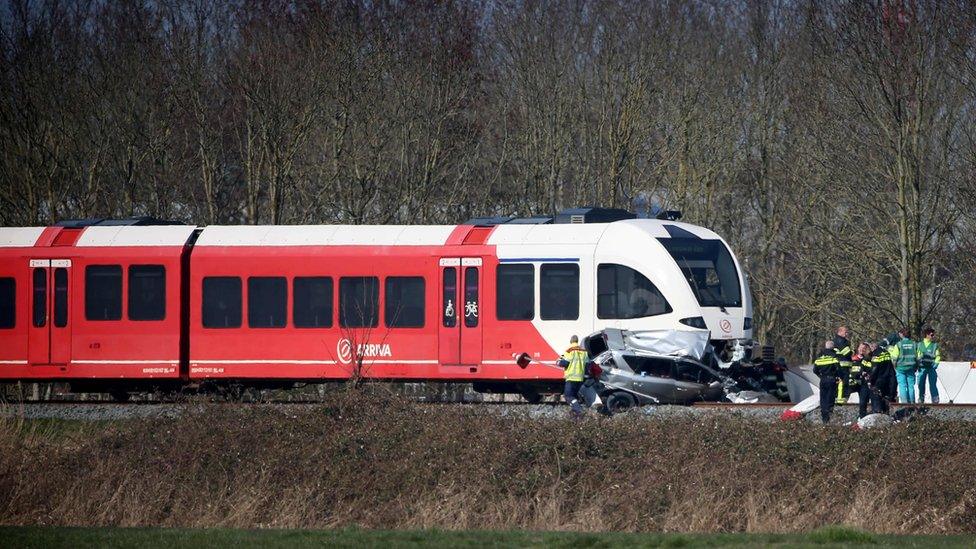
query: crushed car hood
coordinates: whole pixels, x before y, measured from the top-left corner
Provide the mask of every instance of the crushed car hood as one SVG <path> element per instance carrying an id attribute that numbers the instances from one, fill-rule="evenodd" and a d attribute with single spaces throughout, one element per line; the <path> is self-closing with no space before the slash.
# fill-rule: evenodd
<path id="1" fill-rule="evenodd" d="M 711 365 L 714 351 L 709 343 L 709 331 L 668 330 L 636 331 L 609 328 L 595 332 L 583 339 L 583 345 L 599 372 L 596 381 L 603 384 L 599 390 L 606 394 L 616 391 L 625 391 L 635 396 L 640 404 L 686 404 L 697 401 L 712 401 L 724 398 L 734 403 L 780 402 L 763 384 L 765 379 L 753 379 L 758 375 L 769 376 L 761 369 L 747 375 L 742 372 L 751 368 L 737 368 L 733 371 L 723 372 Z"/>
<path id="2" fill-rule="evenodd" d="M 674 357 L 687 357 L 700 361 L 704 356 L 709 343 L 710 332 L 706 331 L 660 330 L 634 331 L 617 329 L 605 329 L 586 337 L 587 343 L 595 337 L 603 337 L 608 349 L 620 351 L 642 351 L 652 355 Z"/>

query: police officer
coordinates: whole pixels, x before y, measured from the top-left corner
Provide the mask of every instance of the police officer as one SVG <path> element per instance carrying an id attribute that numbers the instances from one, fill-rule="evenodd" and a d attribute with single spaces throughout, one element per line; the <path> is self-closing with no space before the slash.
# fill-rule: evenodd
<path id="1" fill-rule="evenodd" d="M 835 351 L 834 341 L 826 340 L 822 354 L 814 362 L 814 372 L 819 378 L 820 403 L 821 417 L 824 424 L 829 423 L 830 418 L 835 401 L 835 396 L 838 385 L 838 377 L 841 373 L 840 362 Z"/>
<path id="2" fill-rule="evenodd" d="M 852 365 L 850 371 L 850 391 L 858 393 L 858 417 L 863 419 L 867 414 L 867 408 L 868 404 L 871 399 L 871 392 L 870 377 L 872 366 L 870 355 L 870 346 L 863 342 L 858 345 L 857 354 L 853 355 L 852 360 Z"/>
<path id="3" fill-rule="evenodd" d="M 579 393 L 584 381 L 584 374 L 588 355 L 579 345 L 579 338 L 574 334 L 570 340 L 570 346 L 558 361 L 558 365 L 565 369 L 564 376 L 565 381 L 564 390 L 564 398 L 571 407 L 571 415 L 578 418 L 582 413 L 582 406 L 579 400 Z"/>
<path id="4" fill-rule="evenodd" d="M 898 333 L 900 340 L 891 347 L 889 351 L 894 364 L 898 388 L 899 402 L 911 404 L 915 403 L 915 387 L 918 358 L 918 344 L 908 336 L 909 332 L 907 328 L 902 328 Z"/>
<path id="5" fill-rule="evenodd" d="M 941 350 L 939 344 L 934 341 L 935 331 L 931 327 L 927 327 L 923 332 L 924 338 L 922 342 L 918 343 L 918 355 L 919 359 L 918 370 L 918 393 L 917 398 L 919 402 L 924 402 L 926 385 L 927 380 L 931 395 L 931 402 L 935 404 L 939 403 L 940 399 L 939 392 L 937 386 L 937 369 L 941 361 Z"/>
<path id="6" fill-rule="evenodd" d="M 889 403 L 897 399 L 897 385 L 891 357 L 888 351 L 889 344 L 888 340 L 884 340 L 879 344 L 871 344 L 871 350 L 870 359 L 872 366 L 869 378 L 871 389 L 870 393 L 872 413 L 889 413 Z"/>
<path id="7" fill-rule="evenodd" d="M 848 339 L 849 335 L 849 329 L 845 326 L 839 326 L 834 337 L 832 344 L 835 354 L 840 364 L 841 369 L 838 378 L 838 384 L 836 394 L 836 403 L 843 404 L 846 400 L 845 391 L 849 382 L 850 372 L 852 365 L 852 357 L 853 353 Z"/>

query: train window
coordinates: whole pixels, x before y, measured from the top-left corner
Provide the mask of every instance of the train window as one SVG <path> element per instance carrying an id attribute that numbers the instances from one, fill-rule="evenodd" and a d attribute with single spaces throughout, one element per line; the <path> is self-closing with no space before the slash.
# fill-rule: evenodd
<path id="1" fill-rule="evenodd" d="M 331 277 L 295 277 L 293 285 L 293 321 L 296 328 L 327 328 L 333 326 L 333 281 Z"/>
<path id="2" fill-rule="evenodd" d="M 455 302 L 457 290 L 457 269 L 454 267 L 448 267 L 443 270 L 443 298 L 442 302 L 443 326 L 452 328 L 457 325 L 456 303 Z"/>
<path id="3" fill-rule="evenodd" d="M 15 327 L 16 319 L 16 310 L 15 306 L 16 290 L 16 282 L 14 278 L 6 277 L 0 277 L 0 329 L 10 329 Z"/>
<path id="4" fill-rule="evenodd" d="M 477 267 L 467 267 L 465 270 L 465 279 L 464 322 L 466 327 L 475 327 L 478 325 L 479 313 L 479 273 Z"/>
<path id="5" fill-rule="evenodd" d="M 165 316 L 165 297 L 166 293 L 165 268 L 161 265 L 133 265 L 128 268 L 128 307 L 127 312 L 129 320 L 138 321 L 150 321 L 163 320 Z"/>
<path id="6" fill-rule="evenodd" d="M 385 283 L 385 323 L 387 327 L 416 328 L 423 327 L 425 318 L 425 280 L 421 277 L 387 277 Z"/>
<path id="7" fill-rule="evenodd" d="M 56 268 L 54 274 L 54 326 L 60 328 L 66 327 L 68 320 L 68 277 L 66 268 Z"/>
<path id="8" fill-rule="evenodd" d="M 579 266 L 575 264 L 542 264 L 540 278 L 540 317 L 544 320 L 577 320 L 579 316 Z"/>
<path id="9" fill-rule="evenodd" d="M 237 277 L 204 277 L 203 282 L 202 317 L 203 326 L 207 328 L 237 328 L 241 326 L 242 318 L 242 286 L 241 279 Z"/>
<path id="10" fill-rule="evenodd" d="M 639 272 L 623 265 L 609 264 L 601 264 L 598 268 L 598 297 L 597 316 L 601 319 L 633 319 L 670 313 L 673 309 L 654 284 Z"/>
<path id="11" fill-rule="evenodd" d="M 719 240 L 704 240 L 696 238 L 663 238 L 658 239 L 675 261 L 681 270 L 702 307 L 742 307 L 742 294 L 739 282 L 739 276 L 733 258 L 725 245 Z"/>
<path id="12" fill-rule="evenodd" d="M 248 327 L 253 328 L 282 328 L 286 326 L 287 306 L 287 281 L 285 277 L 249 277 L 248 282 Z"/>
<path id="13" fill-rule="evenodd" d="M 496 308 L 498 320 L 531 320 L 534 316 L 534 266 L 530 264 L 504 264 L 497 267 Z"/>
<path id="14" fill-rule="evenodd" d="M 47 305 L 47 270 L 42 268 L 38 268 L 33 271 L 32 289 L 33 305 L 32 323 L 34 327 L 43 327 L 46 325 Z"/>
<path id="15" fill-rule="evenodd" d="M 87 320 L 94 321 L 120 320 L 122 316 L 122 267 L 118 265 L 92 265 L 86 267 L 85 284 L 85 315 Z"/>
<path id="16" fill-rule="evenodd" d="M 352 328 L 377 327 L 378 322 L 379 281 L 377 277 L 344 277 L 340 279 L 339 300 L 339 308 L 340 326 Z"/>

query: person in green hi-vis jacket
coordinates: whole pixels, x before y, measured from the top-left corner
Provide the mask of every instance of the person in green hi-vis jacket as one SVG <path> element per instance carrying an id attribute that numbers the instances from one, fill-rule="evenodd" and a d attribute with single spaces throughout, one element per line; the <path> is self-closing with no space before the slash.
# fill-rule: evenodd
<path id="1" fill-rule="evenodd" d="M 902 328 L 898 333 L 901 339 L 890 348 L 891 359 L 894 363 L 898 387 L 899 402 L 911 404 L 915 403 L 915 388 L 918 359 L 917 343 L 909 337 L 907 328 Z"/>
<path id="2" fill-rule="evenodd" d="M 937 369 L 941 361 L 941 352 L 940 345 L 934 341 L 935 330 L 929 327 L 924 330 L 924 340 L 917 344 L 918 368 L 918 402 L 924 402 L 926 385 L 929 387 L 932 403 L 939 403 L 940 399 L 937 383 Z"/>

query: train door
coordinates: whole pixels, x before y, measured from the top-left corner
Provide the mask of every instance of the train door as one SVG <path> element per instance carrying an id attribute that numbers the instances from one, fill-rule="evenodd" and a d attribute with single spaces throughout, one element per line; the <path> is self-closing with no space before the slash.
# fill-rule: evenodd
<path id="1" fill-rule="evenodd" d="M 31 259 L 29 264 L 30 268 L 30 324 L 28 339 L 29 352 L 28 357 L 30 364 L 44 365 L 49 364 L 67 364 L 70 360 L 71 332 L 70 321 L 70 303 L 69 298 L 72 264 L 70 259 Z"/>
<path id="2" fill-rule="evenodd" d="M 441 319 L 439 325 L 439 362 L 443 365 L 477 365 L 481 363 L 482 357 L 481 283 L 482 279 L 482 258 L 441 258 L 439 263 L 440 277 L 440 301 Z"/>

